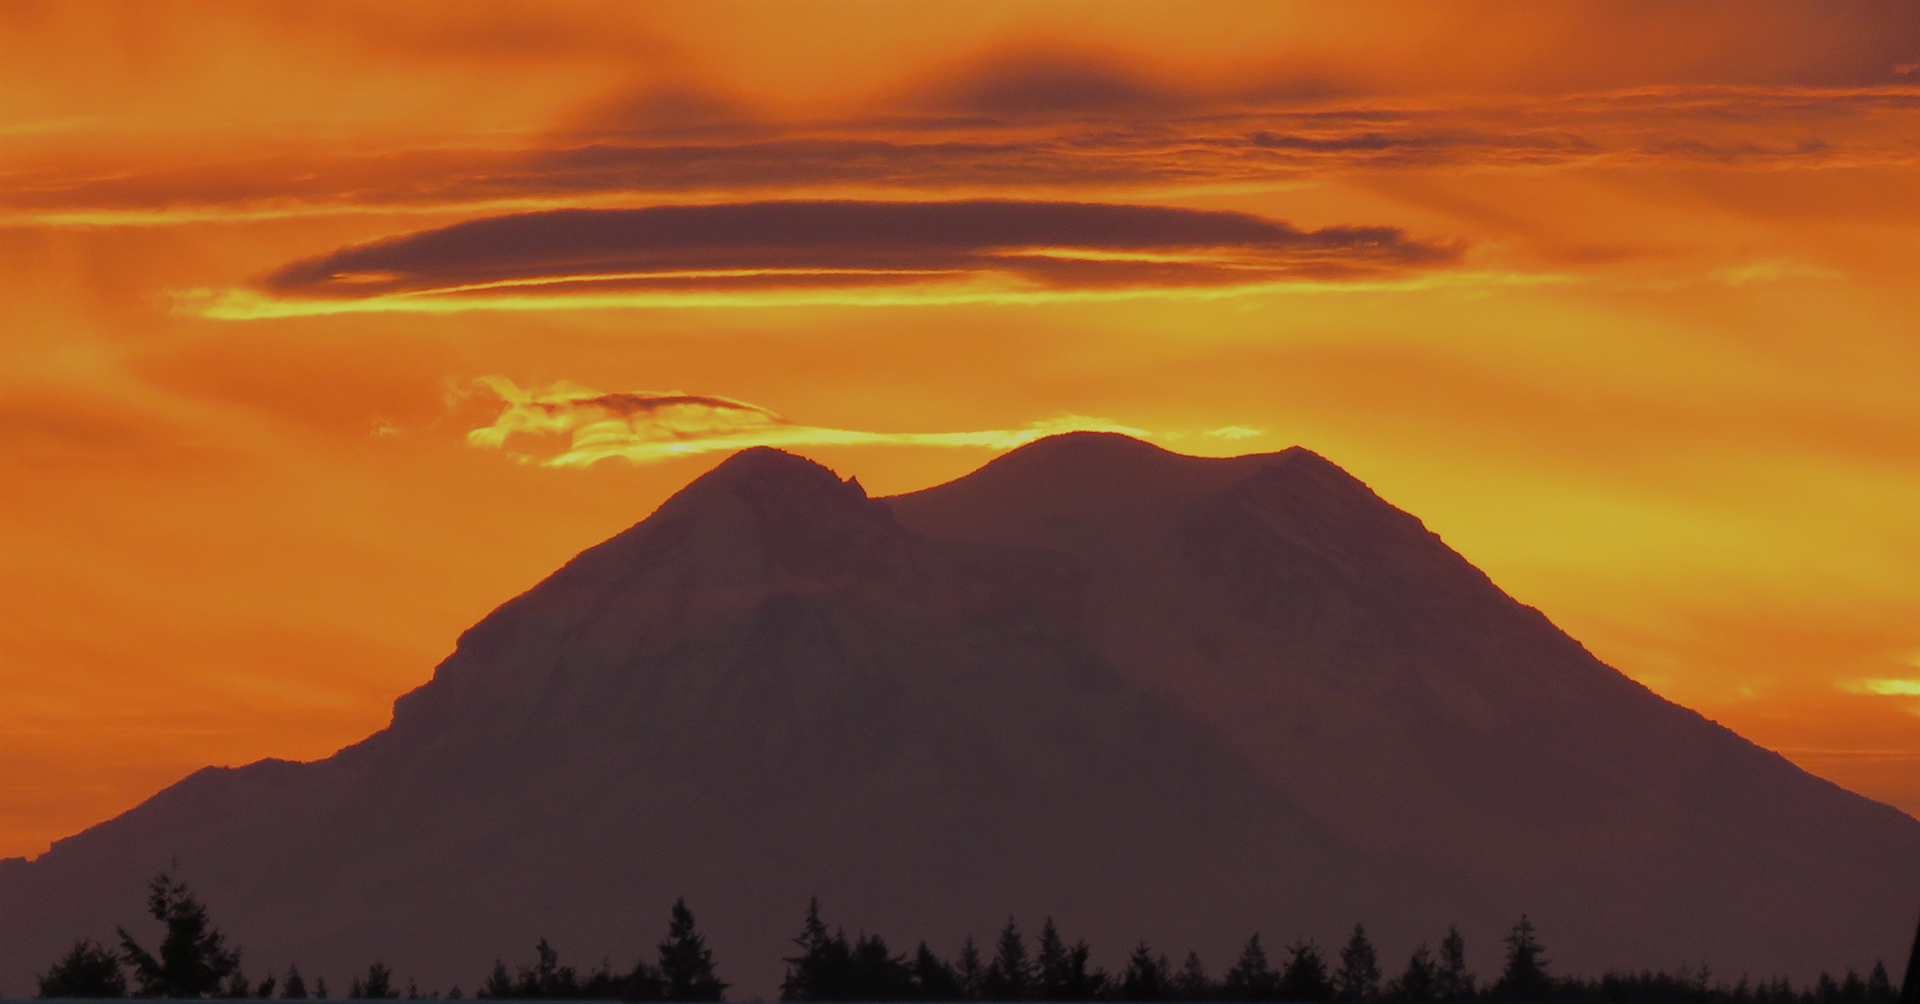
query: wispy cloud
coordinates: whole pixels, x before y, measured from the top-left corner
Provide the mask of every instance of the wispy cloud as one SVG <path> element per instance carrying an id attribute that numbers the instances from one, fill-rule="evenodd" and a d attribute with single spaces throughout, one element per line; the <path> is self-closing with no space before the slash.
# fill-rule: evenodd
<path id="1" fill-rule="evenodd" d="M 116 162 L 12 173 L 0 198 L 0 217 L 58 223 L 164 223 L 211 218 L 513 206 L 575 206 L 803 193 L 816 196 L 883 190 L 910 197 L 991 194 L 1032 197 L 1063 192 L 1159 192 L 1283 181 L 1384 168 L 1500 170 L 1603 166 L 1653 166 L 1764 170 L 1920 163 L 1920 86 L 1660 86 L 1537 97 L 1393 99 L 1290 94 L 1184 95 L 1115 74 L 1035 63 L 1004 76 L 970 82 L 938 100 L 894 115 L 787 122 L 703 121 L 697 129 L 615 116 L 502 143 L 496 138 L 466 148 L 442 138 L 421 148 L 344 152 L 317 147 L 259 159 L 188 163 L 129 171 Z"/>
<path id="2" fill-rule="evenodd" d="M 1920 679 L 1886 679 L 1864 679 L 1845 681 L 1840 685 L 1842 689 L 1850 693 L 1881 696 L 1920 697 Z"/>
<path id="3" fill-rule="evenodd" d="M 1103 431 L 1145 437 L 1153 434 L 1104 419 L 1067 415 L 1013 429 L 923 433 L 880 432 L 812 426 L 793 422 L 765 408 L 743 401 L 710 395 L 641 391 L 607 393 L 565 381 L 543 389 L 523 388 L 504 376 L 486 376 L 474 380 L 470 390 L 496 398 L 502 408 L 493 422 L 468 433 L 468 443 L 478 448 L 502 451 L 522 463 L 551 467 L 585 467 L 616 457 L 639 465 L 690 455 L 755 447 L 883 445 L 1009 449 L 1048 436 L 1071 431 Z"/>

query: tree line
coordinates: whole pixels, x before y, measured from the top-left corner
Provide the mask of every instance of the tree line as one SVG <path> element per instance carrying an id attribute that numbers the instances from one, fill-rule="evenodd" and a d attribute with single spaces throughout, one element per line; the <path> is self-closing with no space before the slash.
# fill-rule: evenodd
<path id="1" fill-rule="evenodd" d="M 782 1002 L 1145 1001 L 1453 1004 L 1457 1002 L 1660 1004 L 1894 1004 L 1900 997 L 1881 963 L 1865 979 L 1852 970 L 1797 987 L 1784 977 L 1761 983 L 1714 981 L 1709 971 L 1613 972 L 1594 978 L 1555 975 L 1532 921 L 1523 915 L 1503 940 L 1504 964 L 1499 975 L 1484 984 L 1467 968 L 1465 938 L 1451 925 L 1435 949 L 1423 943 L 1389 975 L 1363 924 L 1357 924 L 1339 951 L 1325 954 L 1313 939 L 1299 938 L 1270 958 L 1259 934 L 1251 935 L 1236 961 L 1216 980 L 1193 951 L 1177 966 L 1143 939 L 1117 973 L 1093 965 L 1085 939 L 1068 944 L 1048 917 L 1032 949 L 1013 917 L 999 932 L 987 957 L 969 936 L 953 959 L 942 958 L 922 940 L 912 952 L 896 952 L 877 934 L 848 935 L 824 921 L 817 898 L 810 901 L 781 985 Z M 296 965 L 254 983 L 241 970 L 241 954 L 212 923 L 206 908 L 183 882 L 163 872 L 149 884 L 147 909 L 166 931 L 151 953 L 122 927 L 117 950 L 85 938 L 38 977 L 40 998 L 198 998 L 324 1000 L 330 996 L 324 977 L 309 985 Z M 565 964 L 545 938 L 535 946 L 533 963 L 509 971 L 503 959 L 477 985 L 475 997 L 496 999 L 611 1000 L 645 1002 L 722 1000 L 727 987 L 684 899 L 669 910 L 667 934 L 652 957 L 620 971 L 605 963 L 587 972 Z M 391 999 L 403 996 L 385 962 L 375 962 L 349 982 L 346 999 Z M 410 980 L 405 998 L 441 998 L 439 991 L 423 994 Z M 463 998 L 457 985 L 444 997 Z"/>

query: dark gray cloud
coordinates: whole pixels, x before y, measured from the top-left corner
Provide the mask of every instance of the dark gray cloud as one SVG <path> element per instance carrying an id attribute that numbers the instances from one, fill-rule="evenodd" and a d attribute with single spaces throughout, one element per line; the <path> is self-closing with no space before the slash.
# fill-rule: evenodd
<path id="1" fill-rule="evenodd" d="M 566 291 L 859 285 L 999 272 L 1050 288 L 1243 283 L 1278 276 L 1346 277 L 1436 266 L 1454 260 L 1455 248 L 1414 240 L 1396 228 L 1341 226 L 1309 230 L 1245 213 L 1143 205 L 992 200 L 938 202 L 778 201 L 618 209 L 573 209 L 490 217 L 338 250 L 284 266 L 261 280 L 263 289 L 279 295 L 357 297 L 500 284 L 565 285 Z"/>

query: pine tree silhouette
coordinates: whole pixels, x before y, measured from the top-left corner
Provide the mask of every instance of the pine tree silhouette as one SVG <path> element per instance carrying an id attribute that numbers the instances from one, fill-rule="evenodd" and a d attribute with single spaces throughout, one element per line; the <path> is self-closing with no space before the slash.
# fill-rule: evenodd
<path id="1" fill-rule="evenodd" d="M 1069 999 L 1064 995 L 1069 978 L 1067 949 L 1058 934 L 1053 919 L 1049 916 L 1046 920 L 1039 938 L 1036 960 L 1036 991 L 1040 1000 L 1057 1001 Z"/>
<path id="2" fill-rule="evenodd" d="M 1877 959 L 1875 966 L 1867 981 L 1866 992 L 1868 1004 L 1895 1004 L 1898 996 L 1892 985 L 1883 961 Z"/>
<path id="3" fill-rule="evenodd" d="M 968 1000 L 980 1000 L 984 994 L 985 971 L 978 948 L 972 935 L 967 935 L 954 968 L 963 999 Z"/>
<path id="4" fill-rule="evenodd" d="M 1916 925 L 1916 932 L 1913 947 L 1911 951 L 1900 993 L 1900 1004 L 1920 1004 L 1920 925 Z"/>
<path id="5" fill-rule="evenodd" d="M 1374 1001 L 1378 999 L 1380 974 L 1376 950 L 1367 936 L 1363 925 L 1356 923 L 1352 936 L 1340 954 L 1341 964 L 1334 977 L 1336 1000 L 1350 1002 Z"/>
<path id="6" fill-rule="evenodd" d="M 1384 995 L 1387 1000 L 1412 1004 L 1426 1004 L 1439 1000 L 1440 966 L 1433 958 L 1427 945 L 1423 942 L 1411 956 L 1403 973 L 1388 983 Z"/>
<path id="7" fill-rule="evenodd" d="M 483 981 L 477 995 L 484 998 L 504 999 L 516 996 L 515 985 L 503 961 L 497 959 L 493 972 Z"/>
<path id="8" fill-rule="evenodd" d="M 1197 952 L 1190 951 L 1180 970 L 1174 977 L 1174 989 L 1179 999 L 1191 1001 L 1206 1001 L 1215 999 L 1222 994 L 1208 976 Z M 1261 958 L 1264 964 L 1264 952 Z"/>
<path id="9" fill-rule="evenodd" d="M 1506 967 L 1491 993 L 1496 999 L 1514 1001 L 1544 1001 L 1552 992 L 1552 982 L 1546 971 L 1549 961 L 1543 957 L 1544 948 L 1537 939 L 1535 929 L 1524 913 L 1505 940 L 1508 947 Z"/>
<path id="10" fill-rule="evenodd" d="M 270 974 L 254 987 L 252 993 L 255 998 L 264 1000 L 273 999 L 278 983 L 277 978 Z"/>
<path id="11" fill-rule="evenodd" d="M 304 980 L 296 964 L 290 964 L 281 994 L 281 999 L 292 1000 L 304 1000 L 308 998 L 308 991 Z"/>
<path id="12" fill-rule="evenodd" d="M 1279 992 L 1280 1000 L 1294 1002 L 1323 1002 L 1332 1000 L 1333 990 L 1324 959 L 1312 939 L 1302 939 L 1289 947 L 1290 958 L 1281 978 Z"/>
<path id="13" fill-rule="evenodd" d="M 353 978 L 348 995 L 352 999 L 389 999 L 399 997 L 391 985 L 391 971 L 383 964 L 377 962 L 370 965 L 365 978 Z M 543 939 L 540 946 L 545 950 L 546 944 Z"/>
<path id="14" fill-rule="evenodd" d="M 909 999 L 912 989 L 911 971 L 904 957 L 893 954 L 881 936 L 861 934 L 852 947 L 853 979 L 848 998 L 862 1001 L 899 1001 Z"/>
<path id="15" fill-rule="evenodd" d="M 125 977 L 121 970 L 119 958 L 107 948 L 89 939 L 76 940 L 69 953 L 53 964 L 47 972 L 38 976 L 39 998 L 116 998 L 125 996 L 127 988 Z"/>
<path id="16" fill-rule="evenodd" d="M 1169 963 L 1164 955 L 1156 955 L 1144 938 L 1130 957 L 1121 982 L 1120 998 L 1131 1001 L 1157 1001 L 1173 999 L 1172 976 Z"/>
<path id="17" fill-rule="evenodd" d="M 666 999 L 676 1001 L 720 1001 L 728 984 L 718 980 L 712 953 L 706 946 L 703 936 L 696 932 L 694 918 L 683 898 L 676 900 L 671 912 L 668 938 L 659 945 L 659 967 L 666 984 Z"/>
<path id="18" fill-rule="evenodd" d="M 1272 969 L 1256 931 L 1248 940 L 1239 959 L 1228 971 L 1223 981 L 1222 994 L 1226 999 L 1248 1001 L 1271 1001 L 1277 999 L 1280 981 L 1279 974 Z"/>
<path id="19" fill-rule="evenodd" d="M 930 949 L 925 941 L 920 941 L 911 968 L 912 998 L 923 1001 L 959 1001 L 965 998 L 960 979 L 954 968 L 942 960 Z"/>
<path id="20" fill-rule="evenodd" d="M 1444 1002 L 1455 1002 L 1471 1000 L 1475 995 L 1476 976 L 1466 970 L 1464 939 L 1456 925 L 1449 925 L 1448 933 L 1442 941 L 1435 986 L 1435 999 Z"/>
<path id="21" fill-rule="evenodd" d="M 983 976 L 981 1000 L 1007 1001 L 1025 999 L 1034 981 L 1033 970 L 1023 938 L 1011 916 L 997 940 L 995 957 Z"/>
<path id="22" fill-rule="evenodd" d="M 852 950 L 843 933 L 830 933 L 821 917 L 817 897 L 811 897 L 802 933 L 793 940 L 800 949 L 800 955 L 784 958 L 789 968 L 782 984 L 781 999 L 789 1001 L 841 1001 L 849 999 L 855 977 Z"/>
<path id="23" fill-rule="evenodd" d="M 160 946 L 158 959 L 143 949 L 123 927 L 118 929 L 125 958 L 138 980 L 140 997 L 199 997 L 214 993 L 239 966 L 239 952 L 226 948 L 224 935 L 212 925 L 206 909 L 183 883 L 161 872 L 149 884 L 148 911 L 167 928 Z"/>

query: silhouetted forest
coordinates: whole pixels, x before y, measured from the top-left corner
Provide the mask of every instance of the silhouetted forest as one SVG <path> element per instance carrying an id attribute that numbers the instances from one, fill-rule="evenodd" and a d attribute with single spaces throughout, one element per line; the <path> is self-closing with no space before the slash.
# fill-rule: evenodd
<path id="1" fill-rule="evenodd" d="M 1191 950 L 1178 965 L 1142 940 L 1115 973 L 1092 964 L 1092 948 L 1082 939 L 1068 944 L 1048 917 L 1032 946 L 1011 916 L 984 952 L 970 935 L 952 958 L 942 957 L 921 940 L 911 952 L 896 952 L 879 934 L 848 935 L 824 920 L 817 898 L 809 903 L 782 981 L 780 1000 L 797 1002 L 986 1001 L 1495 1002 L 1614 1002 L 1648 1004 L 1919 1004 L 1920 930 L 1901 994 L 1881 963 L 1864 979 L 1855 971 L 1797 986 L 1785 978 L 1727 983 L 1705 970 L 1679 972 L 1614 972 L 1595 978 L 1557 975 L 1531 919 L 1522 916 L 1499 945 L 1500 973 L 1483 980 L 1469 969 L 1465 939 L 1453 925 L 1434 944 L 1422 943 L 1401 964 L 1384 961 L 1361 923 L 1337 950 L 1300 938 L 1269 955 L 1258 933 L 1251 935 L 1237 958 L 1217 979 Z M 307 1000 L 330 996 L 324 977 L 309 983 L 296 965 L 254 983 L 241 970 L 241 953 L 212 922 L 207 909 L 182 882 L 161 873 L 149 885 L 148 911 L 165 930 L 153 953 L 122 927 L 117 950 L 84 938 L 38 978 L 40 998 L 148 997 Z M 543 938 L 533 949 L 533 961 L 510 970 L 503 958 L 475 984 L 478 998 L 651 1001 L 721 1001 L 727 986 L 684 898 L 670 908 L 665 938 L 630 968 L 616 971 L 607 961 L 589 972 L 561 963 L 558 951 Z M 403 994 L 384 960 L 351 978 L 345 999 L 463 998 L 461 988 L 424 993 L 410 979 Z"/>

